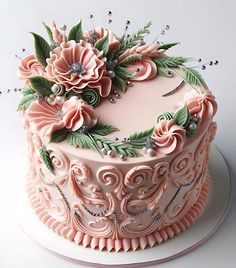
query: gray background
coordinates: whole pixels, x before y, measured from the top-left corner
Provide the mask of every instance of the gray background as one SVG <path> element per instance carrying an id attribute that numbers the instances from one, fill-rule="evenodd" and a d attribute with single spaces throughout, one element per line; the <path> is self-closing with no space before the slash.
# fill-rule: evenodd
<path id="1" fill-rule="evenodd" d="M 86 0 L 82 1 L 74 0 L 67 1 L 45 0 L 30 1 L 24 0 L 0 0 L 0 41 L 0 87 L 1 91 L 21 85 L 16 76 L 16 68 L 18 60 L 13 57 L 16 53 L 22 56 L 21 49 L 26 48 L 28 53 L 33 52 L 32 37 L 27 33 L 31 31 L 44 35 L 44 30 L 41 24 L 42 20 L 49 23 L 52 17 L 60 24 L 66 23 L 70 28 L 81 16 L 84 21 L 84 30 L 92 27 L 87 15 L 94 13 L 96 24 L 106 25 L 107 21 L 107 10 L 113 10 L 113 21 L 112 30 L 118 33 L 122 33 L 123 26 L 127 18 L 131 20 L 130 32 L 142 25 L 144 21 L 152 20 L 153 24 L 150 40 L 154 39 L 156 33 L 165 25 L 169 23 L 171 27 L 166 36 L 161 37 L 164 42 L 181 41 L 182 45 L 171 50 L 170 54 L 197 57 L 201 57 L 207 61 L 211 59 L 218 59 L 221 63 L 216 67 L 209 67 L 203 74 L 209 86 L 217 97 L 219 108 L 216 118 L 218 122 L 218 130 L 215 142 L 222 152 L 230 167 L 233 184 L 232 189 L 234 193 L 236 169 L 235 147 L 236 119 L 235 121 L 236 75 L 235 65 L 236 57 L 236 2 L 232 0 L 213 1 L 195 0 L 158 1 L 150 0 L 135 1 L 125 0 L 113 1 L 99 0 Z M 33 267 L 37 268 L 46 267 L 70 268 L 79 266 L 61 259 L 48 253 L 31 242 L 18 228 L 6 214 L 6 209 L 1 191 L 4 191 L 4 180 L 8 179 L 0 174 L 0 207 L 1 211 L 0 234 L 0 268 L 23 267 Z M 167 263 L 160 265 L 164 267 L 221 267 L 235 263 L 236 234 L 235 230 L 236 212 L 236 199 L 233 193 L 231 208 L 223 225 L 206 243 L 189 254 Z M 25 147 L 24 135 L 20 121 L 15 112 L 19 94 L 9 94 L 0 97 L 0 147 L 6 161 L 11 161 L 11 155 Z M 0 162 L 1 169 L 4 169 L 4 162 Z"/>

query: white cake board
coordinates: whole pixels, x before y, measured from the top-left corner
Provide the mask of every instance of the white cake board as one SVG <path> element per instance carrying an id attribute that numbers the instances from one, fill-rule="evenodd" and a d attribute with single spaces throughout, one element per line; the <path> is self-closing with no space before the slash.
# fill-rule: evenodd
<path id="1" fill-rule="evenodd" d="M 207 205 L 202 216 L 187 230 L 181 233 L 173 239 L 155 247 L 142 250 L 126 252 L 102 252 L 89 248 L 85 248 L 61 237 L 50 230 L 39 220 L 30 206 L 26 192 L 26 177 L 25 158 L 19 157 L 18 162 L 21 161 L 19 166 L 13 172 L 14 180 L 9 179 L 15 184 L 10 185 L 11 192 L 11 196 L 15 196 L 15 200 L 7 200 L 17 213 L 17 217 L 13 217 L 17 220 L 20 227 L 27 235 L 40 245 L 50 251 L 68 259 L 68 260 L 75 261 L 81 264 L 96 267 L 142 267 L 159 263 L 170 260 L 187 253 L 194 249 L 206 241 L 216 230 L 220 225 L 225 217 L 229 207 L 231 192 L 231 185 L 230 176 L 226 162 L 218 149 L 213 145 L 210 157 L 209 166 L 209 171 L 212 178 L 212 187 L 210 197 Z"/>

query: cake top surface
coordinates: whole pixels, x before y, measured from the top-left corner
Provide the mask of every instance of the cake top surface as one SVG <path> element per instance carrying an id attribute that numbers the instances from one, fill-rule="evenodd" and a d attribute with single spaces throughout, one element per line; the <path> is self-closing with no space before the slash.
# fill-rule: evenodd
<path id="1" fill-rule="evenodd" d="M 53 20 L 50 26 L 44 24 L 47 32 L 49 41 L 35 33 L 31 33 L 34 39 L 35 53 L 27 56 L 21 60 L 18 69 L 19 79 L 25 82 L 18 110 L 24 119 L 25 126 L 32 131 L 42 158 L 47 161 L 47 146 L 56 144 L 71 153 L 79 154 L 83 158 L 99 161 L 128 161 L 135 162 L 148 160 L 153 157 L 158 158 L 173 154 L 183 150 L 185 143 L 191 140 L 205 117 L 214 115 L 217 107 L 214 96 L 208 90 L 202 77 L 196 68 L 205 69 L 207 64 L 202 64 L 200 60 L 180 56 L 172 57 L 167 56 L 166 51 L 180 43 L 161 43 L 156 39 L 150 44 L 145 43 L 144 38 L 149 33 L 151 22 L 147 23 L 133 34 L 127 34 L 130 22 L 127 21 L 123 35 L 119 37 L 109 29 L 98 27 L 83 32 L 81 21 L 67 32 L 65 24 L 59 29 Z M 213 65 L 219 63 L 211 61 L 207 65 Z M 49 168 L 53 168 L 52 163 L 47 163 Z M 164 31 L 170 30 L 168 24 Z"/>

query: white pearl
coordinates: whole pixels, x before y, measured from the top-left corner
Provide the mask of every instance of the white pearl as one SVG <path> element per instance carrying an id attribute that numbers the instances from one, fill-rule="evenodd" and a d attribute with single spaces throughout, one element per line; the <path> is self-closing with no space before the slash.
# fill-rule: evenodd
<path id="1" fill-rule="evenodd" d="M 79 100 L 79 97 L 77 96 L 73 96 L 69 99 L 75 101 Z"/>
<path id="2" fill-rule="evenodd" d="M 154 150 L 150 148 L 148 149 L 147 150 L 147 155 L 151 157 L 155 156 L 156 154 L 155 150 Z"/>
<path id="3" fill-rule="evenodd" d="M 55 100 L 58 105 L 60 105 L 64 104 L 65 100 L 66 99 L 62 96 L 56 96 Z"/>
<path id="4" fill-rule="evenodd" d="M 106 148 L 102 148 L 101 151 L 102 154 L 105 155 L 107 154 L 107 152 Z"/>
<path id="5" fill-rule="evenodd" d="M 147 154 L 145 153 L 147 153 L 147 148 L 145 147 L 142 148 L 143 153 Z"/>
<path id="6" fill-rule="evenodd" d="M 57 93 L 58 89 L 59 86 L 56 84 L 54 84 L 51 88 L 51 90 L 54 94 Z"/>
<path id="7" fill-rule="evenodd" d="M 54 103 L 54 97 L 55 96 L 51 97 L 52 95 L 48 97 L 46 98 L 48 99 L 46 99 L 49 105 L 53 105 Z"/>

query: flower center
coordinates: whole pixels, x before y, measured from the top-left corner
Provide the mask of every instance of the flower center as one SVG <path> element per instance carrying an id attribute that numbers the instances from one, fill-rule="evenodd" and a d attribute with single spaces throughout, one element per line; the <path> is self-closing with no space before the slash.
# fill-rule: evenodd
<path id="1" fill-rule="evenodd" d="M 71 64 L 68 69 L 72 74 L 79 75 L 84 74 L 85 70 L 83 65 L 81 65 L 83 64 L 79 62 L 75 62 Z"/>
<path id="2" fill-rule="evenodd" d="M 61 109 L 57 111 L 55 115 L 58 119 L 62 120 L 63 118 L 63 111 Z"/>

